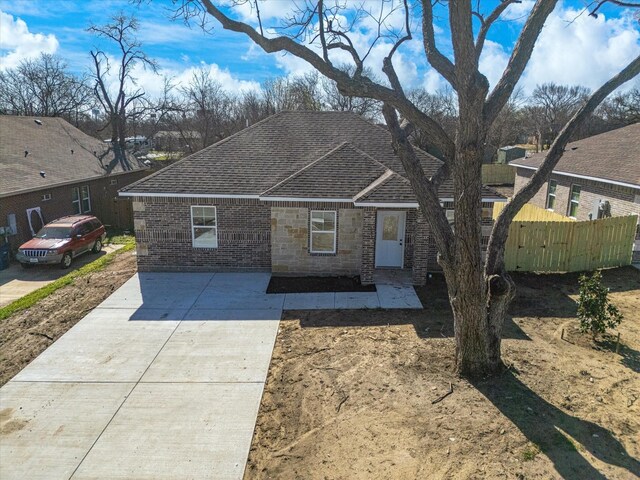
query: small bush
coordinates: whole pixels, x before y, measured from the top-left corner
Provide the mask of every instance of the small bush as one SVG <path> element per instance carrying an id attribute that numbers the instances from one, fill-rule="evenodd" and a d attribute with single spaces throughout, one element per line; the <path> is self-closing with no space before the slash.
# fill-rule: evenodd
<path id="1" fill-rule="evenodd" d="M 623 316 L 619 311 L 617 307 L 610 302 L 608 298 L 609 289 L 602 284 L 602 276 L 600 271 L 595 271 L 591 276 L 581 275 L 579 279 L 579 283 L 580 287 L 579 291 L 578 308 L 577 314 L 580 321 L 580 331 L 584 333 L 590 332 L 595 340 L 599 334 L 605 333 L 608 328 L 615 328 L 621 323 Z"/>

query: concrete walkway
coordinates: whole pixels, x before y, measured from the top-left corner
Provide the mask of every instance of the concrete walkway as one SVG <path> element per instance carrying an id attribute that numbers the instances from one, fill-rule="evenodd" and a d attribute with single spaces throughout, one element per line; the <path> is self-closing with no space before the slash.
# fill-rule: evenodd
<path id="1" fill-rule="evenodd" d="M 265 294 L 270 274 L 211 274 L 141 273 L 133 277 L 58 340 L 0 390 L 0 479 L 19 479 L 237 479 L 242 478 L 283 308 L 300 309 L 329 308 L 422 308 L 413 288 L 402 285 L 377 285 L 377 293 Z"/>
<path id="2" fill-rule="evenodd" d="M 67 274 L 71 271 L 91 262 L 102 256 L 122 248 L 125 245 L 105 245 L 100 255 L 87 253 L 75 259 L 70 269 L 62 269 L 57 265 L 42 265 L 27 269 L 23 268 L 19 263 L 14 262 L 6 270 L 0 270 L 0 307 L 4 306 L 46 285 Z"/>

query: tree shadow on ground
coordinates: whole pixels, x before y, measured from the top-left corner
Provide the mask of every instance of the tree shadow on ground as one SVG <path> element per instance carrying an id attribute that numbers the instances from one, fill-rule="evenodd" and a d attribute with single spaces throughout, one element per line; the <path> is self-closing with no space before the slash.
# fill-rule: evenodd
<path id="1" fill-rule="evenodd" d="M 621 340 L 617 354 L 621 356 L 621 364 L 635 372 L 640 374 L 640 351 L 636 350 L 625 344 Z M 615 335 L 608 334 L 601 339 L 596 341 L 595 345 L 597 349 L 604 350 L 612 352 L 616 352 L 617 342 Z"/>
<path id="2" fill-rule="evenodd" d="M 284 311 L 283 320 L 299 320 L 301 328 L 326 327 L 360 327 L 364 328 L 397 325 L 412 325 L 420 338 L 453 338 L 454 334 L 453 327 L 453 319 L 450 311 L 442 311 L 438 309 L 431 309 L 427 307 L 423 310 L 381 310 L 377 309 L 365 310 L 324 310 Z M 505 322 L 503 333 L 503 338 L 526 340 L 531 340 L 518 325 L 509 317 Z"/>
<path id="3" fill-rule="evenodd" d="M 512 421 L 515 426 L 552 461 L 558 473 L 564 478 L 604 479 L 608 478 L 586 459 L 582 452 L 587 451 L 602 462 L 623 468 L 635 476 L 640 476 L 640 462 L 628 454 L 622 444 L 606 429 L 592 422 L 572 416 L 540 397 L 516 377 L 513 372 L 508 371 L 499 377 L 488 380 L 473 382 L 474 386 L 508 418 Z"/>
<path id="4" fill-rule="evenodd" d="M 516 295 L 509 309 L 509 313 L 515 317 L 549 317 L 576 318 L 577 304 L 569 295 L 578 295 L 578 280 L 582 272 L 558 274 L 545 274 L 522 272 L 511 272 L 512 277 L 516 284 Z M 416 287 L 416 291 L 426 310 L 435 308 L 443 311 L 450 310 L 446 285 L 443 274 L 432 272 L 425 287 Z M 621 267 L 602 271 L 604 285 L 608 287 L 611 292 L 623 292 L 640 289 L 640 271 L 632 267 Z"/>

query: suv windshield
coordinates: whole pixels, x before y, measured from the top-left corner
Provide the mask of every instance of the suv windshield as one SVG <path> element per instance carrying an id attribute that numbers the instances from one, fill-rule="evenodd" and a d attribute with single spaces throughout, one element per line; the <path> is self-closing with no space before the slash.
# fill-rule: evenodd
<path id="1" fill-rule="evenodd" d="M 51 238 L 58 239 L 71 238 L 72 231 L 72 227 L 44 227 L 36 234 L 36 238 L 47 239 Z"/>

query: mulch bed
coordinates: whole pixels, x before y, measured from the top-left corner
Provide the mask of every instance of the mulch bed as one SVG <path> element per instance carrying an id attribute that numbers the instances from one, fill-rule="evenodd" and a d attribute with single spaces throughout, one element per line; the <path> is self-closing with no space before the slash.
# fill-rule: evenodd
<path id="1" fill-rule="evenodd" d="M 336 292 L 376 292 L 376 285 L 361 285 L 359 276 L 349 277 L 345 276 L 337 277 L 272 277 L 267 289 L 267 294 L 297 293 Z"/>

